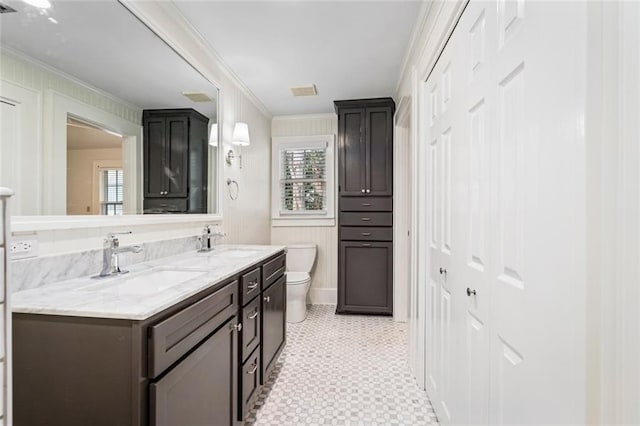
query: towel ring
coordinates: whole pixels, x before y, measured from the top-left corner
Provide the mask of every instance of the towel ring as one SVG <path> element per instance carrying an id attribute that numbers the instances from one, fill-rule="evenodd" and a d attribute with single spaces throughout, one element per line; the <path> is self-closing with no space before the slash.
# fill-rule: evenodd
<path id="1" fill-rule="evenodd" d="M 238 182 L 228 177 L 227 182 L 230 199 L 233 200 L 237 200 L 237 199 L 239 195 L 239 186 Z M 234 191 L 232 191 L 231 186 L 233 183 L 235 186 L 235 197 L 233 194 Z"/>

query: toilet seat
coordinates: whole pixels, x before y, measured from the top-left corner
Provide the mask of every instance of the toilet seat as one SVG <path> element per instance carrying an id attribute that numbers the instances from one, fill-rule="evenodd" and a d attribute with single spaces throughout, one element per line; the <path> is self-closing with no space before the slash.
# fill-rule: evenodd
<path id="1" fill-rule="evenodd" d="M 286 275 L 286 279 L 287 285 L 295 285 L 304 284 L 309 281 L 310 281 L 310 276 L 308 273 L 304 272 L 287 272 Z"/>

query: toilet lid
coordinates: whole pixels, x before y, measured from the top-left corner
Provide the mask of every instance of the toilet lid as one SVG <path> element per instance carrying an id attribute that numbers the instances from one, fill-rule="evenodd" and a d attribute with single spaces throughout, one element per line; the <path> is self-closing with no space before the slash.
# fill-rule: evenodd
<path id="1" fill-rule="evenodd" d="M 286 273 L 287 279 L 287 284 L 300 284 L 310 279 L 309 274 L 305 272 L 288 272 Z"/>

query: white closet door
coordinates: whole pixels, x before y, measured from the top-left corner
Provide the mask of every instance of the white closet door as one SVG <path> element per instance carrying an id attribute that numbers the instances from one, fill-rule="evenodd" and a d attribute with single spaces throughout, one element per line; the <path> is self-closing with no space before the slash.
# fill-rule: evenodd
<path id="1" fill-rule="evenodd" d="M 586 78 L 586 4 L 574 2 L 471 1 L 425 85 L 425 112 L 428 192 L 427 219 L 431 268 L 428 280 L 427 388 L 442 423 L 471 424 L 583 424 L 585 416 L 585 218 L 584 129 Z"/>

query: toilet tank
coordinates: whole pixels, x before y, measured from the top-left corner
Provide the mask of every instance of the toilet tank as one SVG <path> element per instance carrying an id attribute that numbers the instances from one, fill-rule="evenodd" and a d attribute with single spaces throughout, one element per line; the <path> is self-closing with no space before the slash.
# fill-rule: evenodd
<path id="1" fill-rule="evenodd" d="M 287 271 L 298 272 L 305 272 L 310 273 L 315 261 L 316 255 L 316 244 L 301 244 L 299 245 L 293 245 L 287 246 L 287 255 L 286 259 L 287 265 Z"/>

